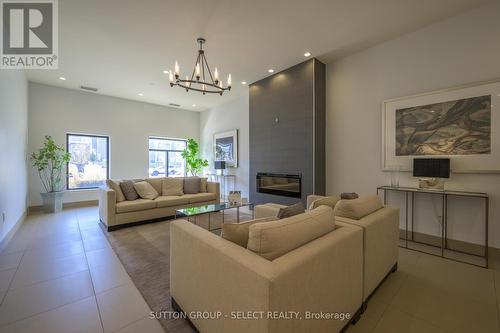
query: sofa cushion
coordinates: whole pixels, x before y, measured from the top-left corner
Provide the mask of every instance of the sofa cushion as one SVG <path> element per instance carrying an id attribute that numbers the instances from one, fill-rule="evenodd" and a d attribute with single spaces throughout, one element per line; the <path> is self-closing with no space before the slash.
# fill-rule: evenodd
<path id="1" fill-rule="evenodd" d="M 199 193 L 195 194 L 186 194 L 181 197 L 186 198 L 189 200 L 189 203 L 194 203 L 210 201 L 215 200 L 217 196 L 216 195 L 215 193 Z"/>
<path id="2" fill-rule="evenodd" d="M 184 180 L 183 178 L 173 177 L 167 177 L 162 179 L 162 195 L 165 196 L 179 196 L 184 194 L 183 190 Z"/>
<path id="3" fill-rule="evenodd" d="M 134 187 L 134 181 L 130 180 L 127 180 L 120 182 L 120 187 L 126 199 L 126 200 L 131 201 L 135 200 L 139 198 L 139 196 Z"/>
<path id="4" fill-rule="evenodd" d="M 156 204 L 153 200 L 143 199 L 136 199 L 138 200 L 130 201 L 124 201 L 116 204 L 116 212 L 119 213 L 123 213 L 137 211 L 146 210 L 156 208 Z"/>
<path id="5" fill-rule="evenodd" d="M 285 207 L 279 209 L 277 217 L 280 219 L 289 217 L 303 213 L 304 213 L 305 209 L 303 204 L 301 202 Z"/>
<path id="6" fill-rule="evenodd" d="M 107 186 L 111 189 L 115 191 L 116 195 L 116 202 L 121 202 L 126 200 L 126 199 L 120 186 L 120 182 L 109 179 L 107 179 L 106 182 Z"/>
<path id="7" fill-rule="evenodd" d="M 162 193 L 162 182 L 165 177 L 160 177 L 156 178 L 149 178 L 144 181 L 146 181 L 156 190 L 159 195 L 163 194 Z"/>
<path id="8" fill-rule="evenodd" d="M 139 196 L 144 199 L 148 199 L 153 200 L 159 196 L 158 192 L 157 192 L 149 182 L 145 181 L 140 181 L 142 182 L 138 182 L 134 183 L 134 187 Z"/>
<path id="9" fill-rule="evenodd" d="M 384 207 L 379 197 L 375 195 L 370 196 L 366 196 L 355 199 L 349 200 L 340 200 L 336 205 L 334 211 L 334 215 L 347 218 L 358 220 Z"/>
<path id="10" fill-rule="evenodd" d="M 325 205 L 331 207 L 333 210 L 338 201 L 340 201 L 340 197 L 338 196 L 327 196 L 325 197 L 324 197 L 314 200 L 308 208 L 309 209 L 311 210 L 316 208 L 322 205 Z"/>
<path id="11" fill-rule="evenodd" d="M 204 177 L 200 178 L 200 191 L 198 192 L 202 193 L 206 193 L 207 191 L 207 185 L 208 179 Z"/>
<path id="12" fill-rule="evenodd" d="M 199 177 L 187 177 L 185 178 L 184 179 L 183 190 L 184 194 L 196 194 L 200 192 L 200 190 L 201 184 L 200 186 L 201 181 Z"/>
<path id="13" fill-rule="evenodd" d="M 249 238 L 247 246 L 248 249 L 269 260 L 273 260 L 305 244 L 330 232 L 335 229 L 335 224 L 333 210 L 327 206 L 321 206 L 311 211 L 275 221 L 263 223 L 257 223 L 250 226 L 249 231 Z"/>
<path id="14" fill-rule="evenodd" d="M 189 199 L 184 196 L 159 196 L 153 201 L 156 203 L 156 207 L 160 208 L 163 207 L 169 207 L 182 205 L 187 204 L 189 203 Z"/>
<path id="15" fill-rule="evenodd" d="M 221 236 L 225 239 L 246 248 L 248 242 L 249 236 L 249 230 L 250 226 L 256 223 L 261 223 L 265 222 L 274 221 L 278 219 L 275 217 L 264 217 L 266 218 L 254 219 L 255 220 L 239 223 L 224 223 L 222 226 L 222 232 Z"/>

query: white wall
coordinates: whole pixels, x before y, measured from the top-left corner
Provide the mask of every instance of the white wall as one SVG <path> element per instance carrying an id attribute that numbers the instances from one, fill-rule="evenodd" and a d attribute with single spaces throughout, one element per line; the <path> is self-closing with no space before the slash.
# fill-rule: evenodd
<path id="1" fill-rule="evenodd" d="M 482 7 L 347 57 L 328 65 L 327 72 L 327 193 L 354 191 L 364 194 L 373 194 L 377 186 L 390 183 L 388 174 L 381 171 L 381 104 L 383 100 L 426 92 L 500 77 L 500 2 L 494 2 Z M 454 174 L 447 184 L 447 188 L 486 192 L 491 195 L 490 228 L 490 246 L 500 247 L 500 175 Z M 451 237 L 479 243 L 484 239 L 481 221 L 479 202 L 456 200 L 450 206 Z M 421 199 L 418 205 L 420 214 L 417 218 L 422 230 L 438 233 L 439 199 L 429 200 Z M 401 185 L 416 185 L 416 180 L 406 172 L 401 179 Z M 494 149 L 498 149 L 499 142 L 494 142 Z"/>
<path id="2" fill-rule="evenodd" d="M 213 170 L 214 151 L 213 144 L 213 135 L 216 133 L 234 129 L 238 129 L 238 168 L 231 168 L 226 170 L 228 174 L 232 174 L 236 176 L 236 181 L 235 190 L 242 190 L 242 197 L 248 198 L 249 183 L 249 97 L 248 92 L 245 95 L 225 104 L 216 107 L 208 111 L 201 113 L 200 124 L 200 128 L 201 148 L 203 157 L 209 160 L 210 165 L 209 169 Z"/>
<path id="3" fill-rule="evenodd" d="M 38 149 L 45 135 L 51 135 L 57 143 L 65 145 L 66 133 L 84 133 L 106 135 L 110 137 L 110 178 L 146 178 L 148 173 L 148 136 L 155 136 L 178 138 L 192 138 L 199 139 L 199 113 L 133 101 L 33 83 L 29 83 L 29 130 L 28 151 L 32 152 Z M 41 205 L 40 191 L 43 189 L 35 171 L 31 168 L 29 174 L 29 206 Z M 97 190 L 82 190 L 65 193 L 65 202 L 97 200 Z"/>
<path id="4" fill-rule="evenodd" d="M 17 70 L 0 70 L 0 193 L 0 243 L 7 240 L 7 236 L 12 235 L 22 222 L 26 212 L 27 190 L 27 156 L 26 152 L 28 115 L 28 84 L 24 72 Z M 1 215 L 5 213 L 5 222 Z"/>

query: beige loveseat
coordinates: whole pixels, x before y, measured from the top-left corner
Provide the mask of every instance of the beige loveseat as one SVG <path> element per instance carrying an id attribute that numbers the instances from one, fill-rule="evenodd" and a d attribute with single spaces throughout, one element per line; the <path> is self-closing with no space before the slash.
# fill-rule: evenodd
<path id="1" fill-rule="evenodd" d="M 331 230 L 283 254 L 279 251 L 295 242 L 308 231 L 304 228 L 317 226 L 318 219 L 305 213 L 281 220 L 254 224 L 250 226 L 248 246 L 243 247 L 184 220 L 173 221 L 170 226 L 170 288 L 174 310 L 185 312 L 198 331 L 206 333 L 249 333 L 340 332 L 354 318 L 358 318 L 362 301 L 362 272 L 363 268 L 362 245 L 363 232 L 360 228 L 340 222 L 334 223 L 332 208 L 322 207 L 330 210 L 328 220 L 331 224 Z M 207 319 L 196 315 L 200 313 L 213 316 Z M 261 253 L 254 248 L 261 245 Z"/>
<path id="2" fill-rule="evenodd" d="M 116 191 L 108 186 L 100 189 L 99 198 L 99 213 L 101 222 L 107 227 L 108 231 L 112 231 L 122 227 L 148 222 L 158 221 L 164 218 L 174 216 L 176 209 L 192 207 L 208 204 L 218 204 L 220 201 L 220 188 L 219 183 L 211 182 L 206 182 L 206 191 L 194 194 L 172 195 L 163 195 L 163 183 L 166 178 L 149 178 L 144 180 L 149 183 L 157 192 L 159 196 L 153 200 L 139 198 L 139 199 L 131 201 L 121 199 L 117 201 L 117 195 Z M 119 185 L 120 181 L 116 179 L 115 183 Z"/>
<path id="3" fill-rule="evenodd" d="M 389 273 L 393 272 L 397 269 L 399 241 L 399 209 L 388 205 L 384 206 L 378 197 L 373 195 L 350 200 L 339 200 L 334 206 L 335 221 L 349 224 L 361 228 L 363 232 L 364 269 L 363 278 L 363 312 L 366 307 L 366 302 L 375 290 Z M 286 206 L 271 203 L 255 206 L 255 218 L 273 217 L 277 216 L 280 208 L 286 207 Z M 307 206 L 308 208 L 317 200 L 324 198 L 323 196 L 311 195 L 307 199 Z"/>

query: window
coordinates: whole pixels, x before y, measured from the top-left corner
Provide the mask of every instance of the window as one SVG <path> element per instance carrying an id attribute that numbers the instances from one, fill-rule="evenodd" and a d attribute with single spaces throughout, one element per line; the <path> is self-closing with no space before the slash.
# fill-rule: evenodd
<path id="1" fill-rule="evenodd" d="M 109 178 L 109 138 L 105 136 L 87 135 L 81 134 L 67 134 L 67 150 L 71 155 L 71 159 L 68 164 L 67 169 L 67 190 L 95 188 L 104 185 L 107 178 Z"/>
<path id="2" fill-rule="evenodd" d="M 181 155 L 182 151 L 186 148 L 186 141 L 184 140 L 149 137 L 149 177 L 184 177 L 186 174 L 186 166 L 184 158 Z"/>

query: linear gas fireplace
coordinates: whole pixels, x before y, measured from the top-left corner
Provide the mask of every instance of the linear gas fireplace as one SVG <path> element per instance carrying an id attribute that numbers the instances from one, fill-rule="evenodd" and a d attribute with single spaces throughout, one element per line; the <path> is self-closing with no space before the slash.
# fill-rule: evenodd
<path id="1" fill-rule="evenodd" d="M 268 173 L 257 173 L 256 179 L 257 183 L 257 192 L 284 196 L 291 197 L 301 198 L 301 175 L 282 174 Z"/>

